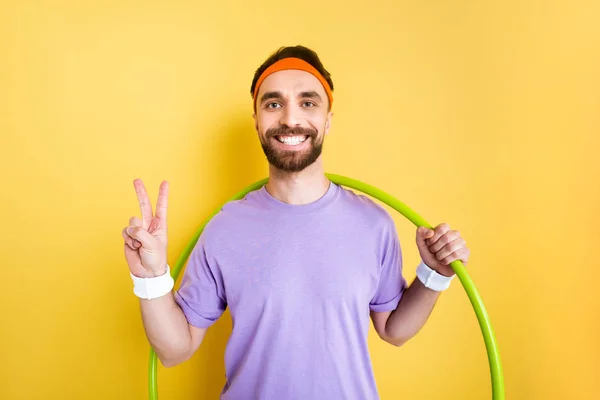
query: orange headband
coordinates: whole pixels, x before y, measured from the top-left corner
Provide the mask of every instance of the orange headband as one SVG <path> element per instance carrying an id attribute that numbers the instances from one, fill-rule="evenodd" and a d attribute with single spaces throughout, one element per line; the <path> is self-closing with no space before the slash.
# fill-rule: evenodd
<path id="1" fill-rule="evenodd" d="M 266 77 L 273 73 L 283 70 L 288 70 L 292 69 L 305 71 L 310 73 L 318 79 L 324 88 L 327 94 L 331 108 L 333 101 L 333 97 L 331 89 L 327 81 L 316 68 L 307 62 L 299 58 L 289 57 L 280 60 L 269 66 L 260 76 L 255 86 L 253 98 L 254 106 L 254 110 L 256 110 L 256 102 L 259 89 Z"/>

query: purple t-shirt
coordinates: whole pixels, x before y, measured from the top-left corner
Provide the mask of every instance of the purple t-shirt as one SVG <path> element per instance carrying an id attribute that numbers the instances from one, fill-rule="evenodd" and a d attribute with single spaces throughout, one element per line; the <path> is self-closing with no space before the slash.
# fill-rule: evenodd
<path id="1" fill-rule="evenodd" d="M 367 339 L 370 322 L 370 310 L 381 312 L 395 309 L 407 284 L 402 274 L 401 252 L 394 222 L 385 209 L 365 196 L 331 183 L 325 195 L 316 201 L 305 205 L 292 205 L 281 202 L 270 195 L 264 186 L 250 193 L 242 200 L 229 202 L 208 223 L 191 254 L 179 289 L 174 297 L 191 325 L 204 328 L 210 327 L 229 306 L 233 324 L 225 355 L 226 383 L 221 396 L 221 400 L 364 400 L 379 399 L 373 373 Z"/>

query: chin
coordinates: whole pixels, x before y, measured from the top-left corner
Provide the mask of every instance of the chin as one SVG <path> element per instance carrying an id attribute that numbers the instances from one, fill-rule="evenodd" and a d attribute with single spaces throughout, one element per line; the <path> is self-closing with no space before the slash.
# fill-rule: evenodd
<path id="1" fill-rule="evenodd" d="M 301 172 L 316 162 L 321 154 L 321 146 L 317 147 L 313 147 L 308 151 L 300 153 L 284 154 L 274 151 L 271 149 L 265 149 L 265 154 L 270 165 L 279 170 L 290 173 L 296 173 Z"/>

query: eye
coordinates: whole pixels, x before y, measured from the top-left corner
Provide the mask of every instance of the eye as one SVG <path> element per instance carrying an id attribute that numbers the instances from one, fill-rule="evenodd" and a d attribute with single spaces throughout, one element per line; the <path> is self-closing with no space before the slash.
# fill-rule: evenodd
<path id="1" fill-rule="evenodd" d="M 270 103 L 269 103 L 265 106 L 268 110 L 269 108 L 272 109 L 277 108 L 281 106 L 282 105 L 276 102 L 272 102 Z"/>
<path id="2" fill-rule="evenodd" d="M 314 107 L 317 105 L 313 102 L 309 101 L 306 101 L 302 103 L 304 107 Z"/>

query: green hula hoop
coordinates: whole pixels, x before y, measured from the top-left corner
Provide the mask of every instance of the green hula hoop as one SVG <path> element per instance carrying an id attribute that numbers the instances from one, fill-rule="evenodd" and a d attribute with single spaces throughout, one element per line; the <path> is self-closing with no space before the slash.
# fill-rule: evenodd
<path id="1" fill-rule="evenodd" d="M 487 352 L 491 377 L 493 400 L 505 400 L 504 380 L 498 348 L 489 317 L 473 282 L 467 273 L 461 261 L 455 261 L 450 264 L 462 284 L 475 311 L 483 336 Z M 432 228 L 424 219 L 411 209 L 391 195 L 363 182 L 339 175 L 331 174 L 326 174 L 327 178 L 334 183 L 360 191 L 386 204 L 400 213 L 418 227 L 422 226 Z M 222 205 L 202 224 L 187 245 L 171 271 L 171 275 L 176 280 L 207 223 L 221 210 Z M 149 395 L 149 400 L 158 400 L 157 367 L 157 355 L 151 347 L 148 373 Z M 250 185 L 233 196 L 230 201 L 242 199 L 248 193 L 261 187 L 268 182 L 267 177 Z"/>

